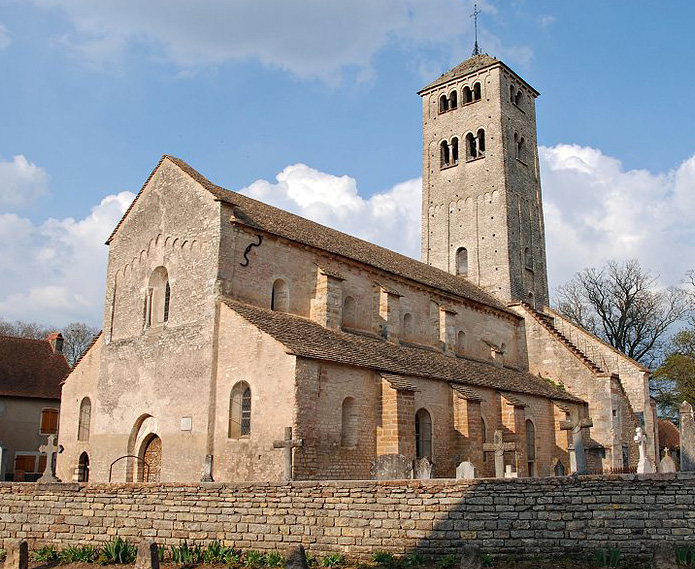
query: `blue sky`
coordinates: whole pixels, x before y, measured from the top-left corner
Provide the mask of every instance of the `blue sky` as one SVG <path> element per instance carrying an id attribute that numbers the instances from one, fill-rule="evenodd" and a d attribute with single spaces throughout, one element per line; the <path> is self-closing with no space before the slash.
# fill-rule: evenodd
<path id="1" fill-rule="evenodd" d="M 419 181 L 421 169 L 421 104 L 416 90 L 471 54 L 472 42 L 472 2 L 435 0 L 200 0 L 194 3 L 183 0 L 0 0 L 0 240 L 0 317 L 47 320 L 58 325 L 76 319 L 98 324 L 101 314 L 105 253 L 103 239 L 163 153 L 178 155 L 219 185 L 244 192 L 417 257 Z M 661 276 L 663 284 L 677 284 L 686 270 L 695 268 L 695 147 L 694 3 L 685 0 L 662 4 L 643 1 L 503 1 L 480 2 L 482 49 L 503 60 L 542 93 L 537 101 L 551 286 L 556 286 L 585 266 L 609 259 L 637 257 Z"/>

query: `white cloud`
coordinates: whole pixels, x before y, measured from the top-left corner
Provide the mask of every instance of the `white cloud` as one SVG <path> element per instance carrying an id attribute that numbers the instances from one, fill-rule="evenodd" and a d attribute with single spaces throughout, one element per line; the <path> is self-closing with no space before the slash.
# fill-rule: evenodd
<path id="1" fill-rule="evenodd" d="M 0 50 L 8 47 L 11 43 L 11 37 L 9 32 L 6 26 L 0 23 Z"/>
<path id="2" fill-rule="evenodd" d="M 673 170 L 662 173 L 652 173 L 645 170 L 624 170 L 619 160 L 605 155 L 598 149 L 573 145 L 559 145 L 554 147 L 541 147 L 540 152 L 546 226 L 546 235 L 551 286 L 556 286 L 567 280 L 584 267 L 601 265 L 609 258 L 623 259 L 638 258 L 643 266 L 659 273 L 664 284 L 677 284 L 687 270 L 695 268 L 695 155 Z"/>
<path id="3" fill-rule="evenodd" d="M 22 155 L 17 155 L 10 161 L 0 160 L 0 212 L 7 211 L 14 211 L 29 204 L 47 191 L 48 183 L 48 176 L 43 169 L 30 162 Z"/>
<path id="4" fill-rule="evenodd" d="M 368 200 L 359 195 L 355 179 L 348 176 L 336 176 L 317 171 L 303 164 L 296 164 L 287 167 L 277 175 L 275 184 L 261 179 L 240 192 L 244 194 L 287 210 L 325 225 L 392 249 L 418 259 L 420 246 L 420 210 L 421 180 L 415 179 L 398 184 L 383 193 L 374 194 Z"/>
<path id="5" fill-rule="evenodd" d="M 49 219 L 38 225 L 13 213 L 0 214 L 0 242 L 4 244 L 0 258 L 0 317 L 11 320 L 37 321 L 50 325 L 61 326 L 71 321 L 85 321 L 98 327 L 101 321 L 107 256 L 107 248 L 103 243 L 134 197 L 130 191 L 104 197 L 85 219 Z"/>
<path id="6" fill-rule="evenodd" d="M 445 50 L 447 57 L 463 35 L 471 35 L 472 21 L 469 17 L 474 1 L 454 2 L 447 0 L 261 0 L 246 2 L 223 0 L 202 0 L 195 2 L 184 0 L 102 0 L 96 3 L 79 0 L 32 0 L 36 6 L 62 10 L 74 29 L 58 41 L 92 62 L 117 57 L 134 45 L 146 46 L 155 57 L 162 56 L 183 67 L 193 67 L 235 60 L 255 59 L 266 65 L 287 70 L 301 77 L 319 77 L 333 81 L 347 68 L 356 68 L 359 76 L 371 68 L 371 57 L 387 44 L 398 43 L 411 50 L 415 46 L 436 47 Z M 494 13 L 494 9 L 486 2 L 480 2 L 485 10 Z"/>

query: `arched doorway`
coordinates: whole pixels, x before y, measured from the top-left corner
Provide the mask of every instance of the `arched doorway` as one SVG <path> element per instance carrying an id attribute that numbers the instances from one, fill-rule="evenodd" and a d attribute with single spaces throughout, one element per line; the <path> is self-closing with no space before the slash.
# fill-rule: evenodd
<path id="1" fill-rule="evenodd" d="M 147 466 L 147 468 L 139 461 L 137 469 L 138 474 L 137 479 L 140 482 L 160 482 L 162 447 L 161 440 L 158 436 L 153 434 L 148 437 L 143 443 L 141 451 L 139 455 Z"/>
<path id="2" fill-rule="evenodd" d="M 79 457 L 78 466 L 78 482 L 89 482 L 89 470 L 90 466 L 89 457 L 87 452 L 83 452 Z"/>

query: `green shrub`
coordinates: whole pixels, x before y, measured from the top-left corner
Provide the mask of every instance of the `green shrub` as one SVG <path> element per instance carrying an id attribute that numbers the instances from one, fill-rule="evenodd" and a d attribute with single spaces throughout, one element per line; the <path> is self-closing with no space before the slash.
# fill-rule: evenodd
<path id="1" fill-rule="evenodd" d="M 440 569 L 449 569 L 455 566 L 459 562 L 458 557 L 454 554 L 445 555 L 438 560 L 437 564 Z"/>
<path id="2" fill-rule="evenodd" d="M 695 545 L 679 545 L 675 547 L 675 555 L 677 563 L 680 565 L 695 567 Z"/>
<path id="3" fill-rule="evenodd" d="M 594 562 L 599 567 L 618 567 L 620 562 L 621 554 L 619 549 L 612 547 L 608 547 L 595 550 L 594 555 Z"/>
<path id="4" fill-rule="evenodd" d="M 137 554 L 137 549 L 135 545 L 120 537 L 115 537 L 104 545 L 101 551 L 98 561 L 101 565 L 114 564 L 129 564 L 135 561 Z"/>
<path id="5" fill-rule="evenodd" d="M 384 566 L 391 567 L 395 565 L 397 560 L 393 554 L 389 552 L 383 551 L 378 551 L 373 554 L 372 558 L 374 562 L 380 565 Z"/>
<path id="6" fill-rule="evenodd" d="M 341 553 L 337 553 L 326 554 L 321 560 L 321 567 L 337 567 L 341 566 L 346 562 L 344 557 Z"/>
<path id="7" fill-rule="evenodd" d="M 176 564 L 188 565 L 191 564 L 198 564 L 202 563 L 204 556 L 203 548 L 199 545 L 189 546 L 186 540 L 182 540 L 178 545 L 170 546 L 170 553 L 172 562 Z"/>
<path id="8" fill-rule="evenodd" d="M 222 545 L 218 540 L 214 540 L 203 549 L 202 554 L 202 559 L 205 564 L 215 564 L 238 565 L 241 560 L 241 552 L 238 550 L 232 547 Z"/>
<path id="9" fill-rule="evenodd" d="M 493 560 L 494 562 L 492 555 L 485 553 L 481 556 L 482 567 L 491 567 L 493 564 Z"/>
<path id="10" fill-rule="evenodd" d="M 264 565 L 264 555 L 258 551 L 254 550 L 249 550 L 244 553 L 243 557 L 243 561 L 246 566 L 251 567 L 258 567 Z"/>
<path id="11" fill-rule="evenodd" d="M 89 563 L 94 563 L 99 558 L 101 551 L 97 548 L 90 545 L 82 545 L 78 546 L 72 546 L 62 550 L 58 555 L 60 564 Z"/>
<path id="12" fill-rule="evenodd" d="M 419 567 L 425 564 L 425 558 L 422 554 L 418 552 L 414 552 L 407 556 L 404 560 L 404 565 L 409 568 L 414 568 Z"/>
<path id="13" fill-rule="evenodd" d="M 4 562 L 6 558 L 7 554 L 6 550 L 4 549 L 0 549 L 0 563 Z"/>
<path id="14" fill-rule="evenodd" d="M 306 557 L 308 567 L 316 567 L 319 563 L 318 559 L 314 555 L 310 554 L 307 554 Z"/>
<path id="15" fill-rule="evenodd" d="M 270 552 L 265 554 L 263 560 L 263 565 L 266 567 L 280 567 L 284 565 L 285 560 L 283 555 L 278 552 Z"/>
<path id="16" fill-rule="evenodd" d="M 40 563 L 56 563 L 59 559 L 59 555 L 57 550 L 53 545 L 49 545 L 40 548 L 32 552 L 31 557 L 33 561 Z"/>

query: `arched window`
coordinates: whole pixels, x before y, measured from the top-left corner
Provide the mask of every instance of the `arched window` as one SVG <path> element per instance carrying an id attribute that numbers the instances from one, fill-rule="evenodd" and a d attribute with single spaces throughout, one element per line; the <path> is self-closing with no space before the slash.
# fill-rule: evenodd
<path id="1" fill-rule="evenodd" d="M 458 163 L 459 156 L 458 143 L 458 138 L 454 137 L 451 142 L 451 161 L 453 165 L 459 164 Z"/>
<path id="2" fill-rule="evenodd" d="M 534 296 L 532 292 L 529 292 L 527 296 L 527 299 L 528 303 L 531 307 L 535 307 L 535 301 Z"/>
<path id="3" fill-rule="evenodd" d="M 356 304 L 354 298 L 351 296 L 347 296 L 343 302 L 342 323 L 343 326 L 349 328 L 356 328 Z"/>
<path id="4" fill-rule="evenodd" d="M 473 91 L 473 100 L 477 100 L 476 101 L 481 99 L 481 85 L 478 81 L 474 84 Z"/>
<path id="5" fill-rule="evenodd" d="M 458 108 L 457 107 L 457 91 L 455 90 L 450 93 L 448 104 L 449 103 L 449 105 L 448 105 L 450 110 Z"/>
<path id="6" fill-rule="evenodd" d="M 465 103 L 469 103 L 473 101 L 473 94 L 471 90 L 468 86 L 467 86 L 463 88 L 462 97 L 462 102 Z"/>
<path id="7" fill-rule="evenodd" d="M 529 270 L 533 270 L 533 259 L 532 255 L 531 250 L 529 247 L 525 247 L 524 252 L 524 256 L 525 268 Z"/>
<path id="8" fill-rule="evenodd" d="M 521 90 L 518 90 L 515 95 L 514 98 L 514 104 L 520 107 L 523 101 L 523 94 Z"/>
<path id="9" fill-rule="evenodd" d="M 477 138 L 478 156 L 483 156 L 486 149 L 485 137 L 485 133 L 484 129 L 479 129 L 477 133 Z"/>
<path id="10" fill-rule="evenodd" d="M 565 468 L 562 462 L 558 460 L 555 465 L 554 468 L 554 475 L 557 476 L 565 476 Z"/>
<path id="11" fill-rule="evenodd" d="M 89 440 L 90 433 L 91 413 L 91 401 L 87 396 L 81 400 L 79 413 L 78 434 L 78 441 L 85 441 Z"/>
<path id="12" fill-rule="evenodd" d="M 470 160 L 474 159 L 478 157 L 478 152 L 476 138 L 472 133 L 468 133 L 465 138 L 466 142 L 466 159 Z"/>
<path id="13" fill-rule="evenodd" d="M 487 442 L 487 431 L 485 419 L 481 417 L 481 440 L 483 444 Z M 486 463 L 487 457 L 487 453 L 483 451 L 482 456 L 482 461 Z"/>
<path id="14" fill-rule="evenodd" d="M 516 133 L 515 136 L 516 158 L 522 161 L 524 160 L 525 141 L 524 138 L 519 136 Z"/>
<path id="15" fill-rule="evenodd" d="M 526 423 L 526 442 L 527 450 L 528 470 L 529 476 L 536 476 L 535 464 L 536 460 L 536 441 L 535 426 L 531 420 L 527 418 Z"/>
<path id="16" fill-rule="evenodd" d="M 145 301 L 144 320 L 145 327 L 155 326 L 167 322 L 169 318 L 171 297 L 171 290 L 167 271 L 165 267 L 161 266 L 155 269 L 152 273 L 149 280 Z"/>
<path id="17" fill-rule="evenodd" d="M 228 438 L 242 438 L 250 436 L 251 432 L 251 390 L 249 386 L 246 382 L 242 381 L 235 384 L 230 395 Z"/>
<path id="18" fill-rule="evenodd" d="M 271 310 L 282 312 L 289 312 L 289 291 L 288 286 L 283 279 L 277 279 L 273 284 L 271 296 Z"/>
<path id="19" fill-rule="evenodd" d="M 450 165 L 450 157 L 449 146 L 447 141 L 442 141 L 440 145 L 440 165 L 442 168 L 446 167 Z"/>
<path id="20" fill-rule="evenodd" d="M 466 277 L 468 274 L 468 255 L 466 247 L 460 247 L 456 253 L 456 273 L 457 275 Z"/>
<path id="21" fill-rule="evenodd" d="M 466 336 L 464 331 L 459 331 L 457 335 L 457 354 L 464 354 L 466 350 L 465 343 L 466 345 Z"/>
<path id="22" fill-rule="evenodd" d="M 348 447 L 353 447 L 357 445 L 358 441 L 358 417 L 355 399 L 351 397 L 344 398 L 342 405 L 342 421 L 341 446 Z"/>
<path id="23" fill-rule="evenodd" d="M 431 417 L 429 413 L 426 409 L 422 408 L 416 412 L 415 421 L 416 449 L 416 455 L 418 459 L 426 457 L 432 459 L 432 426 Z"/>
<path id="24" fill-rule="evenodd" d="M 448 109 L 448 100 L 446 95 L 441 95 L 439 101 L 439 113 L 443 113 L 447 111 Z"/>
<path id="25" fill-rule="evenodd" d="M 406 313 L 403 317 L 403 323 L 402 336 L 405 341 L 413 341 L 413 319 L 412 314 Z"/>
<path id="26" fill-rule="evenodd" d="M 510 85 L 510 102 L 515 102 L 515 87 L 514 85 Z"/>

